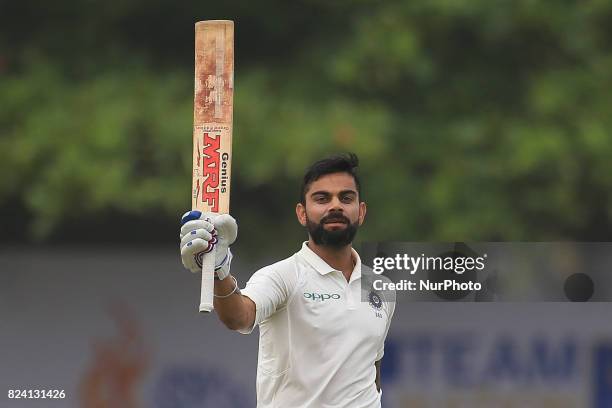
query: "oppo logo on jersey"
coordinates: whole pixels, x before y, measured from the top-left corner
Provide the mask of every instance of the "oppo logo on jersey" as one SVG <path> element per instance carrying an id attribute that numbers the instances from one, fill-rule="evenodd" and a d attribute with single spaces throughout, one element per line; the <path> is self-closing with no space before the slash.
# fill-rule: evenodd
<path id="1" fill-rule="evenodd" d="M 337 300 L 341 298 L 340 294 L 335 293 L 331 294 L 327 293 L 303 293 L 304 298 L 316 301 L 320 301 L 322 302 L 330 299 Z"/>

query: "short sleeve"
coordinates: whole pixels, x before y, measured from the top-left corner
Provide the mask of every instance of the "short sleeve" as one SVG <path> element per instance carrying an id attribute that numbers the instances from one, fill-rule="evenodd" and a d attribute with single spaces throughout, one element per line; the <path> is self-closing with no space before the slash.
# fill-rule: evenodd
<path id="1" fill-rule="evenodd" d="M 238 331 L 243 334 L 250 334 L 255 326 L 266 320 L 277 311 L 283 309 L 287 305 L 297 286 L 297 271 L 293 257 L 263 268 L 254 273 L 247 283 L 245 288 L 241 291 L 242 295 L 249 297 L 255 303 L 256 309 L 256 315 L 253 327 Z"/>

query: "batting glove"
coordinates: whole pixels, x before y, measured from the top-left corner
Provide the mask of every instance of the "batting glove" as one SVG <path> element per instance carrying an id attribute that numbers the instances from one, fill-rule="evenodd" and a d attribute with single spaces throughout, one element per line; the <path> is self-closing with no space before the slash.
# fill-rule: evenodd
<path id="1" fill-rule="evenodd" d="M 232 256 L 229 246 L 236 240 L 237 234 L 237 225 L 235 219 L 226 213 L 221 215 L 210 213 L 203 213 L 195 210 L 186 212 L 181 219 L 180 244 L 180 249 L 182 262 L 185 268 L 193 272 L 200 272 L 202 268 L 202 258 L 205 253 L 215 250 L 215 274 L 218 279 L 225 279 L 229 274 Z"/>

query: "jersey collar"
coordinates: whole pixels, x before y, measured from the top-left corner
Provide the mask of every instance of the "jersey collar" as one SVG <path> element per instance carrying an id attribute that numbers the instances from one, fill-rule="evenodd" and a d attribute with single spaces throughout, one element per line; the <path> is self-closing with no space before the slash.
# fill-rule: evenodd
<path id="1" fill-rule="evenodd" d="M 336 270 L 330 266 L 307 246 L 307 241 L 304 241 L 301 250 L 297 253 L 304 259 L 321 275 L 325 275 Z M 361 278 L 361 269 L 362 267 L 361 260 L 357 252 L 352 248 L 351 249 L 352 255 L 356 261 L 355 266 L 352 272 L 350 280 L 351 281 Z"/>

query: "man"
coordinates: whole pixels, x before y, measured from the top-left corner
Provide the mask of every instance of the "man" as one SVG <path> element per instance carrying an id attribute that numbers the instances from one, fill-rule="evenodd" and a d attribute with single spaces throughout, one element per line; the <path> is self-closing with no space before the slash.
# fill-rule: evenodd
<path id="1" fill-rule="evenodd" d="M 228 248 L 237 236 L 237 225 L 230 215 L 221 215 L 207 221 L 212 216 L 192 211 L 183 216 L 181 234 L 181 253 L 184 266 L 194 272 L 201 271 L 201 254 L 216 246 L 216 271 L 214 307 L 223 323 L 229 328 L 248 335 L 259 324 L 260 333 L 257 378 L 257 407 L 339 407 L 381 407 L 380 364 L 384 349 L 384 342 L 394 310 L 394 299 L 372 291 L 370 280 L 366 280 L 366 270 L 352 244 L 358 228 L 363 223 L 366 213 L 366 204 L 360 200 L 360 184 L 356 171 L 358 160 L 354 153 L 346 156 L 334 156 L 314 163 L 306 172 L 302 185 L 300 202 L 296 206 L 297 220 L 307 229 L 309 238 L 293 256 L 255 272 L 241 292 L 235 278 L 228 273 L 232 255 Z"/>

